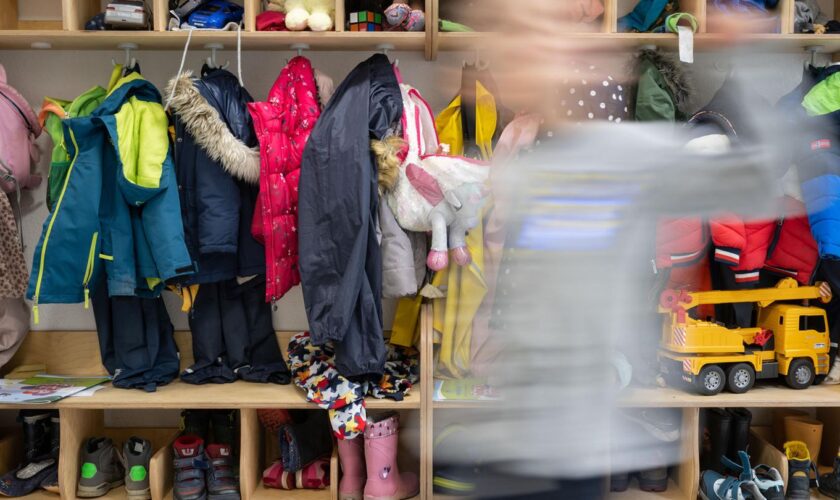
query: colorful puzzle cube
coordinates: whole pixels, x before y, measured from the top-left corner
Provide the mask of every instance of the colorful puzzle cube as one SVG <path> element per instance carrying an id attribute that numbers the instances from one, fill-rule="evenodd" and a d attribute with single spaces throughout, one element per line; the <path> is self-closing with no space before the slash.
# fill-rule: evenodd
<path id="1" fill-rule="evenodd" d="M 382 31 L 382 15 L 383 14 L 371 11 L 350 12 L 350 31 L 361 32 L 367 32 Z"/>

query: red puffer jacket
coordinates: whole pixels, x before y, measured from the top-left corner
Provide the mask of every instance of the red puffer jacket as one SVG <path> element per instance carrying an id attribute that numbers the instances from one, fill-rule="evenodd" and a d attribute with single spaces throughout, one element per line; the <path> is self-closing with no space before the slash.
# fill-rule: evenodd
<path id="1" fill-rule="evenodd" d="M 711 231 L 713 243 L 715 247 L 715 260 L 731 267 L 735 274 L 735 280 L 739 283 L 752 283 L 758 281 L 760 269 L 765 269 L 774 273 L 793 277 L 802 283 L 809 283 L 817 262 L 817 246 L 811 232 L 804 206 L 800 201 L 785 196 L 784 202 L 785 218 L 776 220 L 743 220 L 736 216 L 730 215 L 711 221 Z"/>
<path id="2" fill-rule="evenodd" d="M 792 277 L 802 284 L 810 284 L 818 259 L 818 251 L 817 244 L 812 234 L 805 207 L 803 203 L 793 198 L 785 197 L 785 218 L 777 222 L 778 230 L 775 242 L 770 248 L 765 265 L 766 270 L 780 275 Z"/>
<path id="3" fill-rule="evenodd" d="M 299 56 L 291 59 L 283 69 L 270 91 L 266 102 L 255 102 L 248 105 L 259 141 L 261 162 L 259 197 L 251 229 L 253 236 L 265 245 L 266 267 L 266 301 L 276 301 L 295 285 L 299 284 L 297 219 L 298 203 L 298 184 L 301 160 L 305 145 L 320 113 L 316 81 L 310 60 Z"/>
<path id="4" fill-rule="evenodd" d="M 684 217 L 680 218 L 661 218 L 657 225 L 656 236 L 656 255 L 655 264 L 657 269 L 665 269 L 693 265 L 704 258 L 708 242 L 708 235 L 703 220 L 699 217 Z"/>

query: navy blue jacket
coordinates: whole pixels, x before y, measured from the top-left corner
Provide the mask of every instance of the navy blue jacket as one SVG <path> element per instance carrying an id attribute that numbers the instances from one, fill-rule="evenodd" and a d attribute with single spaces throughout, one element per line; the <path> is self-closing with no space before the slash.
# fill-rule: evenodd
<path id="1" fill-rule="evenodd" d="M 265 272 L 264 247 L 251 236 L 250 227 L 258 194 L 259 154 L 255 148 L 257 140 L 246 104 L 254 100 L 235 76 L 226 70 L 210 69 L 204 67 L 202 79 L 181 78 L 176 85 L 176 95 L 173 102 L 175 133 L 175 168 L 178 184 L 185 237 L 190 254 L 197 264 L 197 272 L 181 283 L 187 284 L 216 282 Z M 241 161 L 241 154 L 250 159 L 256 158 L 256 173 L 246 170 L 253 167 L 248 161 Z M 204 135 L 198 139 L 199 129 Z"/>

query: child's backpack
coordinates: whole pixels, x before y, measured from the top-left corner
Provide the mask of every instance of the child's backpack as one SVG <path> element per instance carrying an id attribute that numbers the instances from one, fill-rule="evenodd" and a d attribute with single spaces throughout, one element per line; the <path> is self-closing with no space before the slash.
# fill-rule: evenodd
<path id="1" fill-rule="evenodd" d="M 41 177 L 31 173 L 31 165 L 39 160 L 39 153 L 34 141 L 40 134 L 42 129 L 33 110 L 19 92 L 6 83 L 6 73 L 4 67 L 0 64 L 0 190 L 6 193 L 11 193 L 21 189 L 34 188 L 40 184 Z"/>

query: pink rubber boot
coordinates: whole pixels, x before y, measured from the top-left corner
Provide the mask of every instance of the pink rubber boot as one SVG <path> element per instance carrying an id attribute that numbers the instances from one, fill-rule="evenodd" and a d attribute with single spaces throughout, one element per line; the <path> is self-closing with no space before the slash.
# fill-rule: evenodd
<path id="1" fill-rule="evenodd" d="M 400 473 L 397 462 L 399 415 L 396 414 L 378 422 L 368 421 L 366 430 L 364 443 L 367 475 L 367 480 L 364 490 L 364 500 L 400 500 L 414 497 L 419 494 L 419 484 L 417 476 L 412 472 Z"/>
<path id="2" fill-rule="evenodd" d="M 360 436 L 354 439 L 337 440 L 338 446 L 339 461 L 342 474 L 339 483 L 339 500 L 362 500 L 365 487 L 366 472 L 365 468 L 364 445 L 363 438 Z"/>

